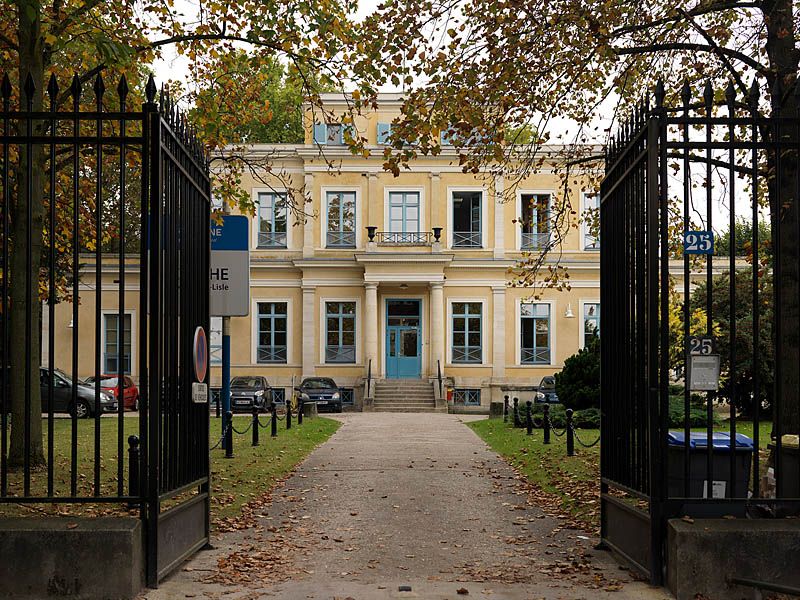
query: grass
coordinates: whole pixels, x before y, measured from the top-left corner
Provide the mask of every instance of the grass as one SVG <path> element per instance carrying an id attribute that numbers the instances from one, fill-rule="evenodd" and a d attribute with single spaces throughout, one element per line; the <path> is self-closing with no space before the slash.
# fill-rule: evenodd
<path id="1" fill-rule="evenodd" d="M 535 429 L 532 436 L 527 436 L 525 429 L 517 429 L 499 419 L 487 419 L 469 423 L 470 427 L 495 451 L 520 472 L 541 493 L 541 500 L 561 516 L 593 529 L 598 527 L 600 444 L 587 449 L 575 442 L 575 455 L 567 458 L 565 437 L 551 436 L 551 445 L 543 444 L 543 430 Z M 772 426 L 770 422 L 761 422 L 759 444 L 764 458 Z M 578 434 L 585 443 L 591 443 L 599 436 L 599 429 L 579 429 Z M 737 421 L 737 432 L 753 438 L 753 421 Z M 715 426 L 715 431 L 729 431 L 729 424 L 726 420 Z M 703 427 L 693 431 L 706 431 Z"/>
<path id="2" fill-rule="evenodd" d="M 278 437 L 271 438 L 269 427 L 260 430 L 260 446 L 251 447 L 251 432 L 244 435 L 234 435 L 234 457 L 226 460 L 224 450 L 216 449 L 211 452 L 212 520 L 225 519 L 237 516 L 246 503 L 263 495 L 278 481 L 284 477 L 316 447 L 330 437 L 339 427 L 339 422 L 319 417 L 305 420 L 301 427 L 294 422 L 291 430 L 285 430 L 285 422 L 279 421 Z M 118 450 L 117 443 L 118 422 L 116 418 L 100 418 L 100 478 L 102 495 L 117 495 Z M 67 505 L 53 503 L 34 505 L 0 504 L 0 516 L 21 515 L 36 513 L 83 515 L 118 514 L 126 512 L 125 506 L 103 504 Z M 54 491 L 56 496 L 68 495 L 70 490 L 70 457 L 71 419 L 55 419 L 54 424 Z M 91 496 L 94 492 L 94 420 L 80 420 L 78 424 L 78 495 Z M 139 423 L 138 417 L 125 417 L 123 427 L 123 475 L 127 491 L 128 471 L 127 436 L 138 433 Z M 47 490 L 47 469 L 41 468 L 31 473 L 31 495 L 44 496 Z M 9 476 L 8 495 L 21 495 L 24 486 L 21 472 L 11 472 Z M 220 421 L 212 417 L 210 438 L 212 445 L 220 438 Z M 250 421 L 250 416 L 235 416 L 234 421 L 235 429 L 244 430 Z M 44 446 L 47 453 L 47 428 L 44 422 Z"/>

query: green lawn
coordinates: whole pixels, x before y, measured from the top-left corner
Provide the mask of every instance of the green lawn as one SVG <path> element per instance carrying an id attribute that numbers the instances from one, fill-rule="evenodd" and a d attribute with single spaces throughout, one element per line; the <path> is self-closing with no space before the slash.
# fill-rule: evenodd
<path id="1" fill-rule="evenodd" d="M 575 456 L 568 457 L 566 451 L 566 438 L 551 435 L 551 445 L 543 444 L 543 431 L 535 428 L 531 436 L 527 436 L 525 429 L 516 429 L 499 419 L 487 419 L 469 423 L 470 427 L 493 449 L 521 473 L 535 487 L 539 504 L 577 524 L 593 531 L 598 526 L 599 496 L 599 466 L 600 444 L 588 449 L 575 442 Z M 760 422 L 760 445 L 763 459 L 771 431 L 771 422 Z M 599 436 L 599 430 L 581 430 L 577 433 L 585 443 L 591 443 Z M 752 438 L 753 422 L 737 421 L 737 431 Z M 714 428 L 718 431 L 729 431 L 729 423 L 723 421 Z"/>
<path id="2" fill-rule="evenodd" d="M 338 422 L 320 417 L 305 420 L 301 427 L 294 420 L 292 430 L 285 430 L 285 421 L 279 421 L 278 437 L 272 439 L 269 428 L 260 430 L 260 446 L 251 447 L 251 432 L 244 435 L 234 435 L 234 457 L 226 460 L 224 449 L 215 449 L 211 453 L 212 487 L 212 520 L 238 516 L 246 503 L 268 492 L 276 482 L 286 475 L 317 446 L 329 438 L 340 427 Z M 118 423 L 116 418 L 101 418 L 101 490 L 103 495 L 116 495 L 118 458 L 117 439 Z M 70 455 L 71 419 L 56 419 L 54 423 L 54 483 L 55 495 L 68 495 L 70 487 Z M 92 496 L 94 490 L 94 421 L 81 419 L 78 424 L 78 495 Z M 126 508 L 116 505 L 61 505 L 51 504 L 31 506 L 0 504 L 0 515 L 41 513 L 82 514 L 118 514 Z M 127 436 L 138 433 L 138 417 L 125 417 L 124 422 L 124 478 L 127 488 Z M 31 495 L 46 495 L 47 469 L 37 469 L 31 475 Z M 19 495 L 22 491 L 22 473 L 10 473 L 9 478 L 9 495 Z M 213 445 L 220 437 L 220 421 L 212 417 L 210 438 Z M 234 417 L 235 429 L 245 430 L 251 418 L 243 415 Z M 47 445 L 47 428 L 45 422 L 45 453 Z M 268 424 L 268 416 L 262 416 L 262 421 Z"/>

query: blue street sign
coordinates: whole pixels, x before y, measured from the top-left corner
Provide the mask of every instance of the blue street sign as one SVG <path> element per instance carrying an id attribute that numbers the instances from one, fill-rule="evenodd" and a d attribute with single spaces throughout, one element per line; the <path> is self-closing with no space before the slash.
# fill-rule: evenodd
<path id="1" fill-rule="evenodd" d="M 713 255 L 714 251 L 714 236 L 713 231 L 686 231 L 683 235 L 683 246 L 685 254 L 708 255 Z"/>
<path id="2" fill-rule="evenodd" d="M 249 224 L 247 216 L 237 215 L 224 215 L 222 224 L 217 224 L 212 218 L 211 227 L 211 251 L 248 251 L 248 234 Z"/>

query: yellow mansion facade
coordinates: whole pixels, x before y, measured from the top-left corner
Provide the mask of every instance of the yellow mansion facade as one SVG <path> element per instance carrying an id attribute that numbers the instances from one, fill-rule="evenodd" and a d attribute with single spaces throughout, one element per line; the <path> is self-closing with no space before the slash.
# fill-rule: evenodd
<path id="1" fill-rule="evenodd" d="M 510 188 L 504 176 L 463 173 L 453 149 L 444 144 L 441 155 L 417 159 L 397 176 L 383 170 L 383 146 L 401 101 L 398 95 L 384 94 L 378 111 L 356 119 L 354 126 L 368 141 L 371 157 L 354 156 L 344 143 L 341 123 L 308 123 L 304 145 L 250 146 L 253 157 L 281 154 L 274 170 L 306 192 L 306 219 L 288 208 L 286 188 L 276 181 L 244 177 L 243 182 L 257 210 L 250 217 L 250 315 L 231 318 L 232 375 L 265 375 L 272 387 L 285 396 L 306 376 L 332 377 L 357 408 L 370 409 L 365 383 L 368 374 L 378 383 L 398 379 L 434 383 L 441 372 L 453 406 L 482 411 L 511 390 L 530 389 L 560 368 L 584 343 L 585 337 L 600 326 L 599 283 L 599 244 L 580 221 L 582 212 L 597 205 L 595 191 L 570 180 L 574 222 L 558 252 L 558 262 L 570 271 L 570 290 L 538 290 L 540 299 L 532 299 L 532 289 L 510 287 L 510 271 L 527 252 L 535 252 L 550 240 L 549 209 L 563 182 L 554 170 L 546 168 Z M 104 319 L 101 343 L 105 372 L 116 370 L 118 330 L 117 296 L 112 273 L 103 288 Z M 57 365 L 68 371 L 72 355 L 69 346 L 71 305 L 63 304 L 56 310 Z M 212 385 L 220 381 L 221 318 L 211 320 Z M 80 307 L 87 355 L 94 357 L 92 293 Z M 126 310 L 123 341 L 126 356 L 136 356 L 137 310 Z M 138 288 L 130 272 L 126 284 L 126 304 L 136 307 Z M 342 95 L 322 95 L 327 108 L 345 110 Z M 93 360 L 81 360 L 81 372 L 94 373 Z M 126 367 L 136 381 L 138 365 L 133 361 Z M 433 384 L 439 407 L 446 401 Z"/>

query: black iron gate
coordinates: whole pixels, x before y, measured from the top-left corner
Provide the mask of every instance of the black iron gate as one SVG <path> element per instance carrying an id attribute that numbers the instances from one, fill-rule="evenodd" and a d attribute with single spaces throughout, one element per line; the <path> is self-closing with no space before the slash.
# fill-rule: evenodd
<path id="1" fill-rule="evenodd" d="M 209 415 L 207 398 L 194 383 L 208 383 L 206 372 L 195 368 L 196 358 L 208 360 L 207 338 L 195 332 L 209 327 L 208 301 L 210 184 L 207 157 L 187 120 L 163 91 L 156 104 L 157 88 L 149 78 L 141 111 L 129 110 L 129 86 L 123 76 L 110 103 L 101 76 L 95 78 L 91 103 L 82 101 L 83 83 L 76 77 L 65 91 L 53 77 L 47 86 L 42 110 L 34 110 L 36 85 L 30 76 L 16 94 L 7 76 L 1 81 L 0 150 L 2 249 L 2 295 L 0 336 L 0 504 L 106 503 L 140 507 L 146 533 L 146 581 L 151 587 L 209 540 Z M 138 422 L 125 416 L 126 392 L 132 389 L 123 375 L 138 376 Z M 70 315 L 68 339 L 57 325 L 66 313 Z M 40 355 L 43 367 L 25 358 Z M 71 302 L 67 313 L 58 307 Z M 81 380 L 92 373 L 91 384 Z"/>
<path id="2" fill-rule="evenodd" d="M 665 539 L 669 517 L 770 517 L 796 514 L 800 508 L 800 461 L 781 420 L 788 402 L 797 407 L 798 395 L 787 394 L 775 357 L 790 350 L 782 338 L 781 309 L 786 310 L 786 287 L 794 275 L 781 268 L 779 235 L 787 228 L 781 221 L 800 196 L 800 115 L 761 117 L 758 89 L 739 94 L 731 84 L 722 102 L 715 102 L 710 84 L 697 101 L 688 84 L 681 90 L 677 107 L 666 106 L 664 86 L 658 84 L 652 109 L 648 99 L 637 106 L 606 151 L 606 174 L 601 186 L 601 302 L 604 307 L 601 346 L 602 451 L 601 456 L 601 540 L 660 585 L 666 568 Z M 773 423 L 765 439 L 760 433 L 762 422 Z M 713 369 L 719 368 L 720 378 L 714 384 Z M 780 217 L 768 206 L 782 206 Z M 779 89 L 772 96 L 786 97 Z"/>

